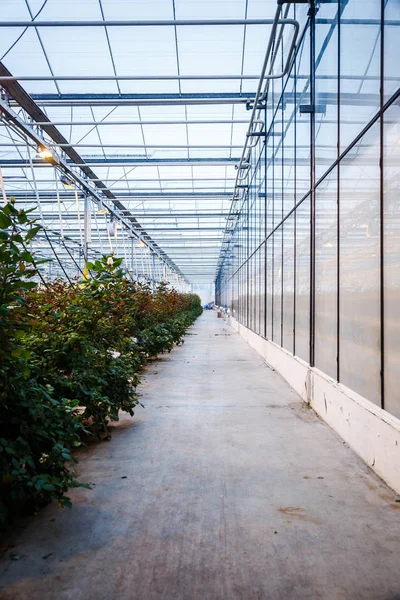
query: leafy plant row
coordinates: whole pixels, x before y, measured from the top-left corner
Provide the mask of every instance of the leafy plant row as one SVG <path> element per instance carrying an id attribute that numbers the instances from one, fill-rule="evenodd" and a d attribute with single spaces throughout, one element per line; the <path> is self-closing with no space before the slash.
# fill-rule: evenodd
<path id="1" fill-rule="evenodd" d="M 25 211 L 17 209 L 12 200 L 0 210 L 0 524 L 5 523 L 13 511 L 28 507 L 34 511 L 51 499 L 56 499 L 61 508 L 71 504 L 66 494 L 68 488 L 87 485 L 78 481 L 72 465 L 75 461 L 72 452 L 89 432 L 103 439 L 110 437 L 109 422 L 117 420 L 120 409 L 132 415 L 139 401 L 136 388 L 140 380 L 140 369 L 148 358 L 172 349 L 181 340 L 186 329 L 202 312 L 200 300 L 195 294 L 181 294 L 161 283 L 154 292 L 149 286 L 129 280 L 121 267 L 122 259 L 110 256 L 86 265 L 85 278 L 80 282 L 42 281 L 38 284 L 39 264 L 29 249 L 30 242 L 40 229 Z"/>

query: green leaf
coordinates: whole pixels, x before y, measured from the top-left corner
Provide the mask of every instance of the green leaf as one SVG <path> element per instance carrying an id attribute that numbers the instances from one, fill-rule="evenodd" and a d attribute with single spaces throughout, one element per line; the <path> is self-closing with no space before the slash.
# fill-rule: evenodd
<path id="1" fill-rule="evenodd" d="M 19 283 L 19 287 L 20 289 L 31 290 L 37 287 L 37 283 L 36 282 L 24 281 L 20 281 Z"/>
<path id="2" fill-rule="evenodd" d="M 36 227 L 32 227 L 28 232 L 25 237 L 25 241 L 27 242 L 34 238 L 41 229 L 42 229 L 41 226 L 34 226 Z"/>
<path id="3" fill-rule="evenodd" d="M 55 491 L 55 486 L 49 483 L 45 483 L 44 485 L 43 483 L 42 489 L 48 491 Z"/>
<path id="4" fill-rule="evenodd" d="M 28 222 L 28 218 L 26 212 L 22 210 L 20 210 L 18 214 L 18 222 L 21 224 L 25 224 Z"/>
<path id="5" fill-rule="evenodd" d="M 11 226 L 11 220 L 4 212 L 4 208 L 3 211 L 0 211 L 0 228 L 5 229 Z"/>
<path id="6" fill-rule="evenodd" d="M 30 252 L 26 250 L 24 250 L 21 254 L 21 260 L 22 260 L 26 262 L 31 263 L 33 260 L 33 258 Z"/>

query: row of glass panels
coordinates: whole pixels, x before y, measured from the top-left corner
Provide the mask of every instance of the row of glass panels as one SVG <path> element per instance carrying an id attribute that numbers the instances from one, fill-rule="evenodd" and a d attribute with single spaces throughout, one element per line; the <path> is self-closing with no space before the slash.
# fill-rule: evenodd
<path id="1" fill-rule="evenodd" d="M 399 79 L 394 70 L 396 47 L 392 41 L 400 23 L 400 6 L 397 0 L 361 2 L 350 0 L 339 4 L 321 5 L 317 22 L 315 27 L 316 65 L 315 97 L 316 108 L 314 137 L 310 114 L 300 114 L 299 105 L 310 105 L 310 42 L 314 29 L 308 27 L 291 74 L 283 91 L 279 84 L 270 91 L 274 101 L 266 116 L 268 134 L 266 145 L 252 159 L 255 166 L 227 257 L 217 281 L 217 302 L 231 307 L 235 318 L 260 335 L 270 339 L 400 418 L 400 237 L 399 191 L 400 187 L 400 128 Z M 386 18 L 384 43 L 382 39 L 381 9 Z M 350 53 L 346 40 L 350 36 L 357 42 Z M 349 92 L 346 78 L 351 71 L 353 91 Z M 315 145 L 315 168 L 312 163 L 312 139 Z M 382 74 L 383 94 L 379 95 Z"/>

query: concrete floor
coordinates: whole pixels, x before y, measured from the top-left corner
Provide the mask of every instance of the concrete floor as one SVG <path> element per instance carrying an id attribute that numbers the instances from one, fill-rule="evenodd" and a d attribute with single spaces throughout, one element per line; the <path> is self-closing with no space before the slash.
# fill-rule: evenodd
<path id="1" fill-rule="evenodd" d="M 134 419 L 123 417 L 110 443 L 93 444 L 81 453 L 80 479 L 96 483 L 93 491 L 73 490 L 73 510 L 60 511 L 53 504 L 20 525 L 12 538 L 1 543 L 15 545 L 3 552 L 0 562 L 0 600 L 295 600 L 393 600 L 400 597 L 400 508 L 395 496 L 311 410 L 302 406 L 298 397 L 237 334 L 213 313 L 205 313 L 186 336 L 185 344 L 149 366 L 141 391 L 145 409 L 139 409 Z M 20 560 L 10 560 L 10 551 L 18 553 Z"/>

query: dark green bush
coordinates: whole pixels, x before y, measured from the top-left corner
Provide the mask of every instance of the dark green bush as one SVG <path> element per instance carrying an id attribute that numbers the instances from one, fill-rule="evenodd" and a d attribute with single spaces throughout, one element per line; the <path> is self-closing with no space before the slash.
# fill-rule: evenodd
<path id="1" fill-rule="evenodd" d="M 80 282 L 68 283 L 60 280 L 38 284 L 31 279 L 40 277 L 38 265 L 26 246 L 40 229 L 24 211 L 18 211 L 11 202 L 0 210 L 0 318 L 0 523 L 4 522 L 12 507 L 18 510 L 25 504 L 34 510 L 52 498 L 57 499 L 61 507 L 71 503 L 65 495 L 68 488 L 80 485 L 70 465 L 74 462 L 72 450 L 81 444 L 82 434 L 91 432 L 100 437 L 110 437 L 109 422 L 118 420 L 120 409 L 132 415 L 139 399 L 136 391 L 141 367 L 147 358 L 172 349 L 174 345 L 181 342 L 186 329 L 203 312 L 197 295 L 180 293 L 162 284 L 155 290 L 126 278 L 121 267 L 122 259 L 107 256 L 94 263 L 87 263 L 87 277 Z"/>
<path id="2" fill-rule="evenodd" d="M 4 522 L 11 506 L 18 509 L 28 502 L 35 509 L 50 498 L 56 498 L 62 507 L 69 500 L 63 496 L 68 488 L 78 485 L 73 472 L 65 465 L 71 460 L 70 449 L 80 443 L 79 434 L 83 427 L 77 415 L 77 403 L 55 395 L 52 386 L 40 384 L 32 364 L 32 356 L 25 343 L 26 338 L 37 323 L 27 312 L 25 299 L 26 291 L 36 288 L 36 284 L 32 279 L 37 273 L 37 265 L 26 246 L 39 230 L 23 211 L 17 211 L 12 201 L 0 210 L 0 316 L 1 320 L 0 337 L 0 522 Z"/>

